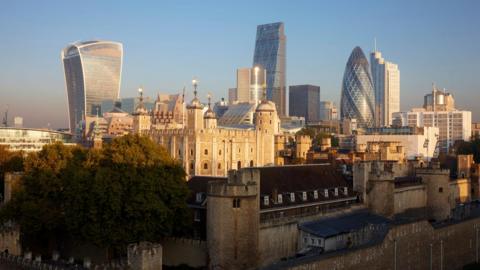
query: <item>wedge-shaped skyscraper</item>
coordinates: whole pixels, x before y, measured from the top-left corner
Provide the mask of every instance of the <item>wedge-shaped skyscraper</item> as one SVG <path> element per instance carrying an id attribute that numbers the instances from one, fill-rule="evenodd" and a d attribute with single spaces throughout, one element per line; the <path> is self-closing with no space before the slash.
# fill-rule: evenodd
<path id="1" fill-rule="evenodd" d="M 283 116 L 286 115 L 286 37 L 284 33 L 284 24 L 280 22 L 268 24 L 258 25 L 257 30 L 253 65 L 266 69 L 267 75 L 266 91 L 267 99 L 274 102 L 278 113 Z"/>
<path id="2" fill-rule="evenodd" d="M 355 47 L 350 56 L 346 65 L 342 84 L 341 103 L 341 119 L 356 119 L 359 127 L 372 127 L 374 124 L 374 105 L 375 99 L 372 81 L 370 73 L 369 63 L 360 47 Z"/>
<path id="3" fill-rule="evenodd" d="M 78 124 L 86 116 L 101 114 L 101 104 L 103 100 L 118 100 L 121 80 L 122 61 L 123 53 L 123 47 L 121 43 L 106 41 L 87 41 L 85 42 L 79 42 L 69 45 L 62 51 L 61 55 L 64 68 L 67 93 L 69 110 L 69 125 L 71 133 L 76 133 Z"/>

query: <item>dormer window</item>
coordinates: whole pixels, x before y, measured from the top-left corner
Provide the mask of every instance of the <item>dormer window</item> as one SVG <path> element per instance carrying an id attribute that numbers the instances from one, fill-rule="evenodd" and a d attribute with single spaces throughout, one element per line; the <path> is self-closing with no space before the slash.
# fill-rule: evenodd
<path id="1" fill-rule="evenodd" d="M 268 196 L 264 196 L 264 205 L 268 206 L 269 204 L 269 196 L 267 195 Z"/>
<path id="2" fill-rule="evenodd" d="M 290 198 L 291 202 L 294 202 L 295 200 L 295 195 L 292 191 L 292 193 L 290 193 Z"/>
<path id="3" fill-rule="evenodd" d="M 277 200 L 279 204 L 282 204 L 283 202 L 282 194 L 278 194 L 277 196 Z"/>
<path id="4" fill-rule="evenodd" d="M 334 195 L 337 196 L 338 196 L 338 190 L 337 186 L 334 190 Z"/>
<path id="5" fill-rule="evenodd" d="M 344 195 L 348 195 L 348 187 L 344 187 Z"/>
<path id="6" fill-rule="evenodd" d="M 197 193 L 196 194 L 196 202 L 198 203 L 202 202 L 203 198 L 203 193 L 201 192 Z"/>
<path id="7" fill-rule="evenodd" d="M 329 193 L 327 188 L 326 190 L 325 188 L 324 193 L 325 198 L 328 198 L 329 197 Z"/>
<path id="8" fill-rule="evenodd" d="M 302 197 L 303 201 L 306 201 L 307 199 L 307 192 L 303 191 L 305 192 L 302 192 Z"/>
<path id="9" fill-rule="evenodd" d="M 315 189 L 313 193 L 314 199 L 318 199 L 318 191 L 316 190 Z"/>

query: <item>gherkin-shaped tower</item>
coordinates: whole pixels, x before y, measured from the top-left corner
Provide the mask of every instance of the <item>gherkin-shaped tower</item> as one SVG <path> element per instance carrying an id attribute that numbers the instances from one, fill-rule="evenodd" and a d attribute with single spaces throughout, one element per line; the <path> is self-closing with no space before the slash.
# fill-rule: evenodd
<path id="1" fill-rule="evenodd" d="M 360 47 L 355 47 L 350 56 L 346 65 L 342 84 L 341 103 L 341 119 L 356 119 L 359 127 L 372 127 L 374 124 L 374 100 L 375 102 L 373 85 L 370 73 L 369 63 Z"/>

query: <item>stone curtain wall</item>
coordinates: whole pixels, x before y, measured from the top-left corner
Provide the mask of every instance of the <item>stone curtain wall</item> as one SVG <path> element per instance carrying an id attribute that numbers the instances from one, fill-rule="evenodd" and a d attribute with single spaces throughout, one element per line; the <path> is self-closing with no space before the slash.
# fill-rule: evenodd
<path id="1" fill-rule="evenodd" d="M 167 266 L 178 266 L 184 264 L 195 268 L 202 267 L 206 267 L 207 263 L 207 248 L 206 241 L 196 240 L 192 239 L 176 238 L 167 238 L 162 241 L 163 255 L 163 264 Z"/>
<path id="2" fill-rule="evenodd" d="M 324 269 L 346 270 L 350 269 L 361 270 L 430 269 L 430 263 L 433 269 L 460 269 L 465 265 L 476 261 L 477 247 L 480 248 L 480 244 L 476 242 L 476 231 L 480 223 L 480 217 L 466 221 L 434 229 L 427 221 L 423 221 L 396 226 L 389 231 L 383 242 L 366 248 L 310 257 L 305 257 L 273 265 L 269 268 L 275 269 L 319 270 Z"/>

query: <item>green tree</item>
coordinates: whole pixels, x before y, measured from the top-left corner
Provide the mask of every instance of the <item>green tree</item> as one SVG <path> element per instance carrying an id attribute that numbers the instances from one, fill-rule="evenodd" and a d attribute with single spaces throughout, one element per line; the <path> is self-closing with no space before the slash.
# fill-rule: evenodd
<path id="1" fill-rule="evenodd" d="M 188 226 L 189 216 L 186 200 L 189 192 L 185 180 L 185 173 L 182 167 L 170 157 L 166 151 L 148 138 L 136 135 L 128 135 L 114 140 L 111 144 L 106 144 L 102 150 L 88 150 L 77 147 L 68 147 L 61 144 L 48 145 L 37 154 L 30 155 L 25 165 L 25 173 L 20 190 L 13 196 L 12 200 L 0 213 L 4 220 L 11 219 L 19 223 L 24 234 L 58 247 L 67 235 L 78 242 L 94 244 L 101 247 L 120 249 L 130 242 L 145 241 L 156 241 L 165 236 L 182 233 Z"/>
<path id="2" fill-rule="evenodd" d="M 60 143 L 45 146 L 40 152 L 31 154 L 26 158 L 24 166 L 25 172 L 18 190 L 13 196 L 11 201 L 0 211 L 1 216 L 5 220 L 14 220 L 20 225 L 24 240 L 27 239 L 34 246 L 42 246 L 46 248 L 58 245 L 57 238 L 64 234 L 64 211 L 63 207 L 64 199 L 63 193 L 64 187 L 63 171 L 73 154 L 73 147 L 66 147 Z"/>
<path id="3" fill-rule="evenodd" d="M 5 173 L 8 172 L 23 171 L 23 162 L 24 158 L 23 157 L 24 153 L 16 151 L 17 152 L 9 151 L 7 147 L 3 145 L 0 145 L 0 197 L 4 198 L 3 197 L 4 191 L 4 181 Z"/>

